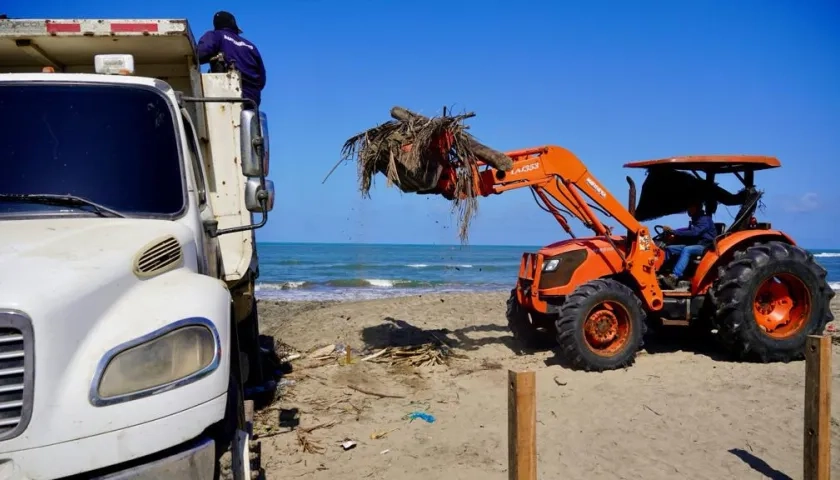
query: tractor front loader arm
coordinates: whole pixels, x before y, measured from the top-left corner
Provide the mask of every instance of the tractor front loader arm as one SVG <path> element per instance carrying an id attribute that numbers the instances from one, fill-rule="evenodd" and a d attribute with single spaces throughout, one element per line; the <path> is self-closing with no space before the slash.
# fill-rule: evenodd
<path id="1" fill-rule="evenodd" d="M 611 244 L 623 261 L 619 267 L 635 279 L 642 298 L 648 308 L 655 311 L 661 309 L 663 296 L 656 277 L 655 262 L 658 248 L 652 240 L 648 229 L 634 218 L 630 211 L 590 174 L 585 165 L 570 151 L 558 146 L 542 146 L 505 153 L 513 160 L 513 167 L 507 171 L 498 170 L 478 160 L 478 170 L 473 177 L 476 181 L 475 190 L 480 196 L 488 196 L 519 188 L 530 188 L 544 204 L 543 208 L 553 215 L 564 230 L 574 236 L 564 214 L 574 216 L 598 236 L 604 238 Z M 616 245 L 611 229 L 603 224 L 596 214 L 596 210 L 612 217 L 629 232 L 625 249 Z M 450 197 L 454 194 L 454 175 L 442 175 L 437 192 Z M 597 205 L 590 205 L 584 195 Z"/>

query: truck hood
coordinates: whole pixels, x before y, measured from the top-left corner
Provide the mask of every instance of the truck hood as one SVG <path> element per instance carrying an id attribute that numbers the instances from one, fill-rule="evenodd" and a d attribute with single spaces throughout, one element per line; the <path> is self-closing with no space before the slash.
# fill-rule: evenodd
<path id="1" fill-rule="evenodd" d="M 139 281 L 133 272 L 133 263 L 136 256 L 152 242 L 172 235 L 181 245 L 186 267 L 195 267 L 194 255 L 187 254 L 195 251 L 191 231 L 186 227 L 171 221 L 136 219 L 91 218 L 56 219 L 5 221 L 0 222 L 0 308 L 12 308 L 34 313 L 42 313 L 78 302 L 93 294 L 104 295 L 113 298 Z"/>

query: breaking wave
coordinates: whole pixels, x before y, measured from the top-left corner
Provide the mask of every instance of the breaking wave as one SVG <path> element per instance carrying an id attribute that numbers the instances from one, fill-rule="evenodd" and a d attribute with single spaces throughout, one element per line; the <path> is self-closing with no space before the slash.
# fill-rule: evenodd
<path id="1" fill-rule="evenodd" d="M 256 287 L 257 291 L 274 290 L 289 290 L 304 289 L 327 288 L 381 288 L 385 289 L 390 288 L 426 288 L 444 286 L 449 282 L 437 281 L 405 280 L 397 279 L 335 279 L 321 282 L 297 281 L 277 282 L 279 283 L 267 282 L 258 283 Z"/>

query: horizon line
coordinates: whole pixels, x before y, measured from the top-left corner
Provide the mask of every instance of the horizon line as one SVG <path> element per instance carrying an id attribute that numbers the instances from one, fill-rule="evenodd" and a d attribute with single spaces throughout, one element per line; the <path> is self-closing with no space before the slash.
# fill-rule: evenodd
<path id="1" fill-rule="evenodd" d="M 258 239 L 257 244 L 290 245 L 340 245 L 345 246 L 349 245 L 372 246 L 428 246 L 451 247 L 508 247 L 531 248 L 542 248 L 546 245 L 508 244 L 469 243 L 465 244 L 455 243 L 450 244 L 446 243 L 400 243 L 378 242 L 353 242 L 319 241 L 259 241 Z M 836 248 L 810 247 L 799 245 L 803 248 L 810 251 L 829 251 L 840 250 Z"/>

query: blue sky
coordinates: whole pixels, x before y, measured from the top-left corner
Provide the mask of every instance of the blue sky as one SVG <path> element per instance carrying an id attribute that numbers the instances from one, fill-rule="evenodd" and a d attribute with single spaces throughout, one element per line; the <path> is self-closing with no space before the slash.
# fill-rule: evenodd
<path id="1" fill-rule="evenodd" d="M 643 173 L 620 168 L 625 161 L 702 153 L 753 153 L 779 156 L 783 166 L 756 176 L 765 193 L 765 218 L 807 247 L 840 248 L 837 178 L 840 173 L 840 2 L 826 0 L 798 1 L 720 0 L 692 1 L 474 1 L 296 0 L 243 2 L 147 0 L 143 2 L 48 0 L 0 7 L 13 18 L 188 18 L 196 37 L 212 26 L 212 14 L 219 9 L 232 10 L 245 34 L 261 49 L 269 74 L 262 107 L 270 115 L 272 174 L 277 190 L 276 208 L 257 237 L 264 241 L 415 243 L 458 243 L 457 228 L 446 199 L 403 194 L 379 180 L 370 200 L 360 198 L 354 164 L 344 164 L 322 185 L 322 179 L 338 159 L 344 139 L 389 118 L 390 106 L 401 105 L 425 114 L 438 114 L 444 105 L 478 113 L 469 122 L 472 134 L 499 151 L 548 144 L 562 145 L 577 154 L 618 199 L 626 199 L 625 175 L 630 174 L 640 187 Z M 472 244 L 545 244 L 565 236 L 553 219 L 535 205 L 529 191 L 521 190 L 482 200 L 469 238 Z M 732 216 L 721 207 L 716 219 L 728 223 Z M 681 215 L 666 222 L 681 227 L 687 220 Z"/>

